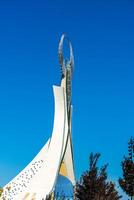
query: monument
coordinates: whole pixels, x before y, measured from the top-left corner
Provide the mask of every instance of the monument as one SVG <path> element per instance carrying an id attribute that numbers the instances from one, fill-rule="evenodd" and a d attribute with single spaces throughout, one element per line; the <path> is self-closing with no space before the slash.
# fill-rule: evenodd
<path id="1" fill-rule="evenodd" d="M 69 39 L 63 34 L 60 41 L 59 46 L 59 60 L 62 74 L 61 78 L 61 82 L 60 86 L 53 86 L 54 97 L 55 105 L 55 112 L 53 130 L 51 137 L 49 138 L 47 142 L 38 154 L 16 177 L 3 187 L 3 192 L 0 198 L 0 200 L 45 200 L 49 195 L 51 199 L 60 199 L 63 195 L 65 199 L 73 199 L 73 186 L 75 185 L 74 164 L 73 158 L 72 137 L 72 105 L 71 96 L 72 88 L 71 90 L 72 80 L 72 75 L 74 63 L 73 52 L 71 43 Z M 66 38 L 69 44 L 70 54 L 70 59 L 65 60 L 63 53 L 63 45 Z"/>

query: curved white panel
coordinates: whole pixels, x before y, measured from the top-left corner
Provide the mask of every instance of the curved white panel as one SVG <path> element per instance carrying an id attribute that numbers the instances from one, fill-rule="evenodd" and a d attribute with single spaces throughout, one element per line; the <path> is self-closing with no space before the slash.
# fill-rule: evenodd
<path id="1" fill-rule="evenodd" d="M 27 167 L 15 178 L 8 184 L 4 187 L 4 192 L 2 197 L 6 197 L 6 200 L 29 200 L 34 199 L 41 200 L 47 196 L 52 190 L 54 187 L 55 182 L 58 174 L 64 149 L 64 136 L 67 135 L 68 131 L 68 127 L 65 98 L 64 88 L 60 87 L 54 86 L 55 108 L 55 114 L 53 131 L 52 136 L 50 141 L 48 141 L 46 145 Z"/>
<path id="2" fill-rule="evenodd" d="M 72 140 L 70 134 L 68 140 L 66 150 L 64 157 L 64 161 L 66 168 L 67 172 L 67 176 L 72 183 L 74 186 L 75 184 L 75 182 L 74 169 L 73 161 L 72 152 L 73 154 L 72 149 Z"/>
<path id="3" fill-rule="evenodd" d="M 49 139 L 47 143 L 32 161 L 25 169 L 10 182 L 4 187 L 4 193 L 0 199 L 2 200 L 2 197 L 6 197 L 6 200 L 30 200 L 34 199 L 37 200 L 41 200 L 47 196 L 54 188 L 59 170 L 62 160 L 64 160 L 66 166 L 68 177 L 74 185 L 75 182 L 72 153 L 72 144 L 71 133 L 68 132 L 68 120 L 67 111 L 66 98 L 65 80 L 64 80 L 61 87 L 55 86 L 53 88 L 54 92 L 55 104 L 55 111 L 54 124 L 53 131 L 51 139 Z M 71 120 L 69 126 L 71 132 Z"/>
<path id="4" fill-rule="evenodd" d="M 33 194 L 39 187 L 39 191 L 37 194 L 37 199 L 39 199 L 45 197 L 51 192 L 54 187 L 55 182 L 58 174 L 61 161 L 62 158 L 64 135 L 66 135 L 68 131 L 68 125 L 66 115 L 66 109 L 65 102 L 64 89 L 61 87 L 54 86 L 55 106 L 55 116 L 53 132 L 50 145 L 49 148 L 48 154 L 47 155 L 46 164 L 44 167 L 44 169 L 42 168 L 39 173 L 34 179 L 34 183 L 32 185 L 31 184 L 29 189 Z"/>

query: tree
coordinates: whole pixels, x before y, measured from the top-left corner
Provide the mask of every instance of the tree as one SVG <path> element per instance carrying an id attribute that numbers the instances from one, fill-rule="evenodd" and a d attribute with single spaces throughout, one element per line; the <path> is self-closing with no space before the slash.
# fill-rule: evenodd
<path id="1" fill-rule="evenodd" d="M 107 181 L 107 175 L 106 168 L 107 170 L 107 165 L 105 165 L 101 168 L 100 169 L 97 167 L 97 163 L 100 157 L 100 154 L 95 154 L 91 153 L 89 159 L 89 170 L 85 171 L 81 177 L 79 182 L 77 182 L 75 190 L 75 194 L 76 200 L 118 200 L 122 197 L 120 196 L 119 196 L 117 191 L 116 191 L 114 183 L 110 182 Z"/>
<path id="2" fill-rule="evenodd" d="M 124 157 L 124 159 L 121 163 L 123 174 L 123 178 L 119 178 L 119 184 L 120 186 L 123 190 L 131 199 L 132 200 L 132 199 L 134 195 L 134 138 L 131 137 L 128 143 L 128 157 Z"/>
<path id="3" fill-rule="evenodd" d="M 52 195 L 48 195 L 45 200 L 52 200 Z"/>

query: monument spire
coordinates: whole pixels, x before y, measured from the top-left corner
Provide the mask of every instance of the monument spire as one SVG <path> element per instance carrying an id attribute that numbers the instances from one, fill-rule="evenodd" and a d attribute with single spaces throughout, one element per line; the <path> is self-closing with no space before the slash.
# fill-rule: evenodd
<path id="1" fill-rule="evenodd" d="M 41 200 L 46 199 L 47 196 L 51 194 L 56 195 L 64 195 L 65 199 L 73 200 L 73 186 L 75 183 L 74 167 L 72 141 L 72 106 L 71 95 L 72 91 L 71 87 L 72 83 L 72 75 L 74 63 L 73 52 L 71 43 L 69 39 L 63 34 L 60 41 L 59 46 L 59 60 L 61 67 L 62 74 L 61 85 L 59 86 L 53 86 L 54 97 L 55 105 L 55 112 L 53 129 L 52 134 L 46 143 L 41 150 L 33 160 L 12 180 L 4 186 L 2 194 L 0 200 Z M 63 53 L 63 44 L 66 37 L 69 45 L 70 55 L 69 60 L 65 61 Z M 55 200 L 63 196 L 53 196 Z M 62 179 L 62 184 L 58 187 L 59 181 L 61 184 L 61 177 Z M 62 186 L 65 184 L 64 189 Z M 71 194 L 67 193 L 71 191 Z"/>
<path id="2" fill-rule="evenodd" d="M 64 34 L 62 34 L 59 44 L 58 52 L 59 62 L 61 67 L 62 75 L 63 76 L 65 76 L 65 72 L 68 67 L 72 68 L 71 69 L 71 73 L 73 72 L 74 64 L 74 58 L 72 46 L 71 42 L 68 37 Z M 67 58 L 64 58 L 63 47 L 65 39 L 66 39 L 69 45 L 70 55 L 69 61 Z M 67 59 L 67 63 L 66 61 Z"/>
<path id="3" fill-rule="evenodd" d="M 66 93 L 67 105 L 68 113 L 70 110 L 71 104 L 72 88 L 72 75 L 74 67 L 74 59 L 73 50 L 71 42 L 67 36 L 64 33 L 61 37 L 59 44 L 58 52 L 59 62 L 61 67 L 62 77 L 61 76 L 62 81 L 60 82 L 66 82 L 61 86 L 65 87 Z M 70 57 L 69 59 L 64 57 L 63 48 L 65 40 L 67 41 L 70 53 Z M 65 81 L 62 80 L 65 79 Z"/>

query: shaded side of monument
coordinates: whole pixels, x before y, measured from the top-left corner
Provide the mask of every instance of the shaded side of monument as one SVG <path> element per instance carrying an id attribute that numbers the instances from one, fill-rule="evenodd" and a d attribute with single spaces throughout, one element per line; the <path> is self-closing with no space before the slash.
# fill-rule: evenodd
<path id="1" fill-rule="evenodd" d="M 67 38 L 70 50 L 70 59 L 65 60 L 63 54 L 63 44 L 65 39 L 66 39 L 65 35 L 62 35 L 59 45 L 59 59 L 61 67 L 62 75 L 61 82 L 60 86 L 53 86 L 54 97 L 55 105 L 55 112 L 53 130 L 52 134 L 45 145 L 33 160 L 12 180 L 4 186 L 2 195 L 0 198 L 0 200 L 45 200 L 48 195 L 51 195 L 51 199 L 58 199 L 62 197 L 65 199 L 73 199 L 73 186 L 75 185 L 74 164 L 73 158 L 72 137 L 72 113 L 71 88 L 73 65 L 74 64 L 73 57 L 73 53 L 71 43 Z"/>

